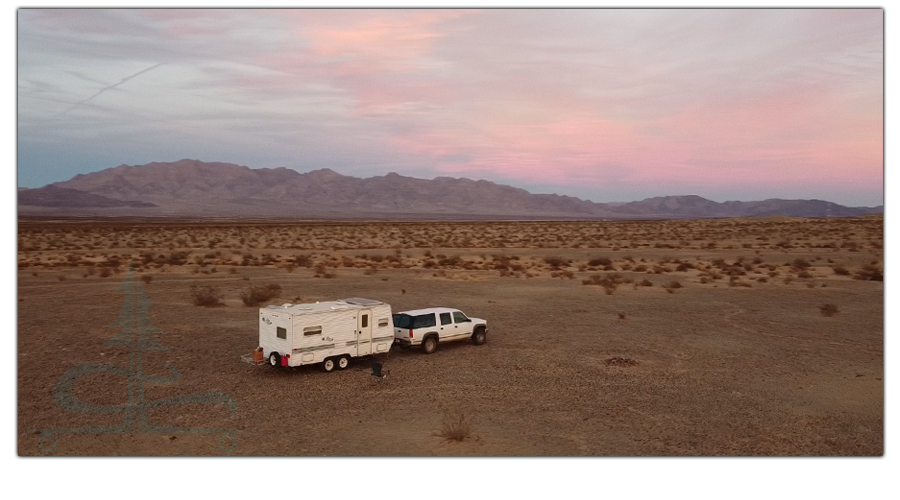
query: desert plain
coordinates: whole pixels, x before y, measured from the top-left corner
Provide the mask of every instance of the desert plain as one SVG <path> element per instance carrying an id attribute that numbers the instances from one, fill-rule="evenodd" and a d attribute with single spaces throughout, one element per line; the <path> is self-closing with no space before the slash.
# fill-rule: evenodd
<path id="1" fill-rule="evenodd" d="M 883 455 L 884 363 L 883 217 L 851 218 L 766 218 L 648 221 L 518 221 L 512 222 L 67 219 L 20 218 L 18 227 L 17 346 L 19 455 L 28 456 L 833 456 Z M 252 365 L 240 360 L 258 345 L 258 300 L 263 305 L 363 297 L 387 301 L 395 312 L 433 306 L 455 307 L 489 322 L 486 345 L 461 342 L 441 344 L 433 355 L 397 348 L 375 358 L 391 373 L 381 382 L 371 377 L 371 359 L 356 359 L 347 370 L 324 373 L 317 365 L 287 369 Z M 161 376 L 176 368 L 181 378 L 168 384 L 144 383 L 146 402 L 206 392 L 228 394 L 237 404 L 234 412 L 209 404 L 162 405 L 144 411 L 150 424 L 231 429 L 236 437 L 223 448 L 219 434 L 164 432 L 82 432 L 57 434 L 53 447 L 34 430 L 115 425 L 124 421 L 130 379 L 117 373 L 93 373 L 75 380 L 71 392 L 81 400 L 110 408 L 108 413 L 77 413 L 54 404 L 54 388 L 66 372 L 86 363 L 129 368 L 130 346 L 104 344 L 122 330 L 115 324 L 129 296 L 119 287 L 133 278 L 151 304 L 149 318 L 160 333 L 153 338 L 168 349 L 142 352 L 143 373 Z"/>

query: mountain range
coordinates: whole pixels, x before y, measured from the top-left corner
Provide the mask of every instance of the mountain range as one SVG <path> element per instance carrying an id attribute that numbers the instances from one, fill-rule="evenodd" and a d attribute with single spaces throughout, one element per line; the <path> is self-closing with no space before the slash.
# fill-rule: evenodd
<path id="1" fill-rule="evenodd" d="M 185 159 L 181 161 L 134 166 L 124 165 L 86 174 L 80 174 L 69 180 L 34 189 L 18 188 L 18 202 L 20 215 L 147 216 L 329 218 L 422 218 L 459 219 L 484 218 L 524 219 L 620 219 L 745 217 L 749 216 L 840 217 L 883 213 L 883 207 L 847 207 L 822 200 L 781 200 L 715 202 L 695 195 L 658 197 L 627 203 L 597 203 L 557 194 L 534 194 L 522 189 L 482 180 L 442 177 L 429 180 L 402 176 L 395 173 L 368 178 L 347 177 L 326 168 L 304 173 L 286 168 L 254 169 L 234 164 Z"/>

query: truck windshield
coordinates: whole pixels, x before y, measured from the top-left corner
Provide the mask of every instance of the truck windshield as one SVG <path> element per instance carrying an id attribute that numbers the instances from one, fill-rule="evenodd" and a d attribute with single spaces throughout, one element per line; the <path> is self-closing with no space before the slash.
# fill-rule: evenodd
<path id="1" fill-rule="evenodd" d="M 400 328 L 407 329 L 411 328 L 412 321 L 412 317 L 406 314 L 392 314 L 393 323 L 396 328 Z"/>

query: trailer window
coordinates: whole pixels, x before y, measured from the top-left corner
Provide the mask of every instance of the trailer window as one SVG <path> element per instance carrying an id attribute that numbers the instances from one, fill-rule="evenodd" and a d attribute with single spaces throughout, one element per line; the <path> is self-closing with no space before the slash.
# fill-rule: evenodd
<path id="1" fill-rule="evenodd" d="M 361 328 L 367 328 L 369 324 L 369 315 L 365 314 L 367 315 L 362 315 L 361 324 Z"/>
<path id="2" fill-rule="evenodd" d="M 305 337 L 306 336 L 317 336 L 322 334 L 322 326 L 313 326 L 309 327 L 305 327 L 303 331 Z"/>
<path id="3" fill-rule="evenodd" d="M 434 313 L 430 313 L 413 317 L 413 320 L 411 328 L 414 329 L 432 327 L 436 325 L 436 319 Z"/>
<path id="4" fill-rule="evenodd" d="M 383 319 L 379 319 L 378 324 L 379 327 L 387 327 L 388 325 L 388 319 L 386 318 L 381 318 Z"/>
<path id="5" fill-rule="evenodd" d="M 446 313 L 440 313 L 440 319 L 441 325 L 445 325 L 450 324 L 452 323 L 451 316 L 452 315 L 448 312 Z"/>
<path id="6" fill-rule="evenodd" d="M 276 334 L 278 338 L 282 339 L 286 339 L 286 329 L 282 327 L 276 327 Z"/>

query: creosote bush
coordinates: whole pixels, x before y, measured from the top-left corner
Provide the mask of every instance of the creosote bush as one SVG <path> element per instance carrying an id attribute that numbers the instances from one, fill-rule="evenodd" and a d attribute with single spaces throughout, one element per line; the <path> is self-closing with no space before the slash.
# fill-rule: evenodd
<path id="1" fill-rule="evenodd" d="M 829 303 L 823 305 L 819 307 L 821 314 L 827 317 L 830 317 L 839 312 L 838 308 L 834 303 Z"/>
<path id="2" fill-rule="evenodd" d="M 212 286 L 202 285 L 193 285 L 190 287 L 193 304 L 197 306 L 212 307 L 222 305 L 220 301 L 221 295 L 218 289 Z"/>
<path id="3" fill-rule="evenodd" d="M 262 303 L 276 297 L 280 296 L 282 292 L 281 286 L 277 284 L 270 284 L 266 285 L 252 285 L 248 288 L 243 290 L 240 295 L 245 306 L 252 307 L 258 306 Z"/>

